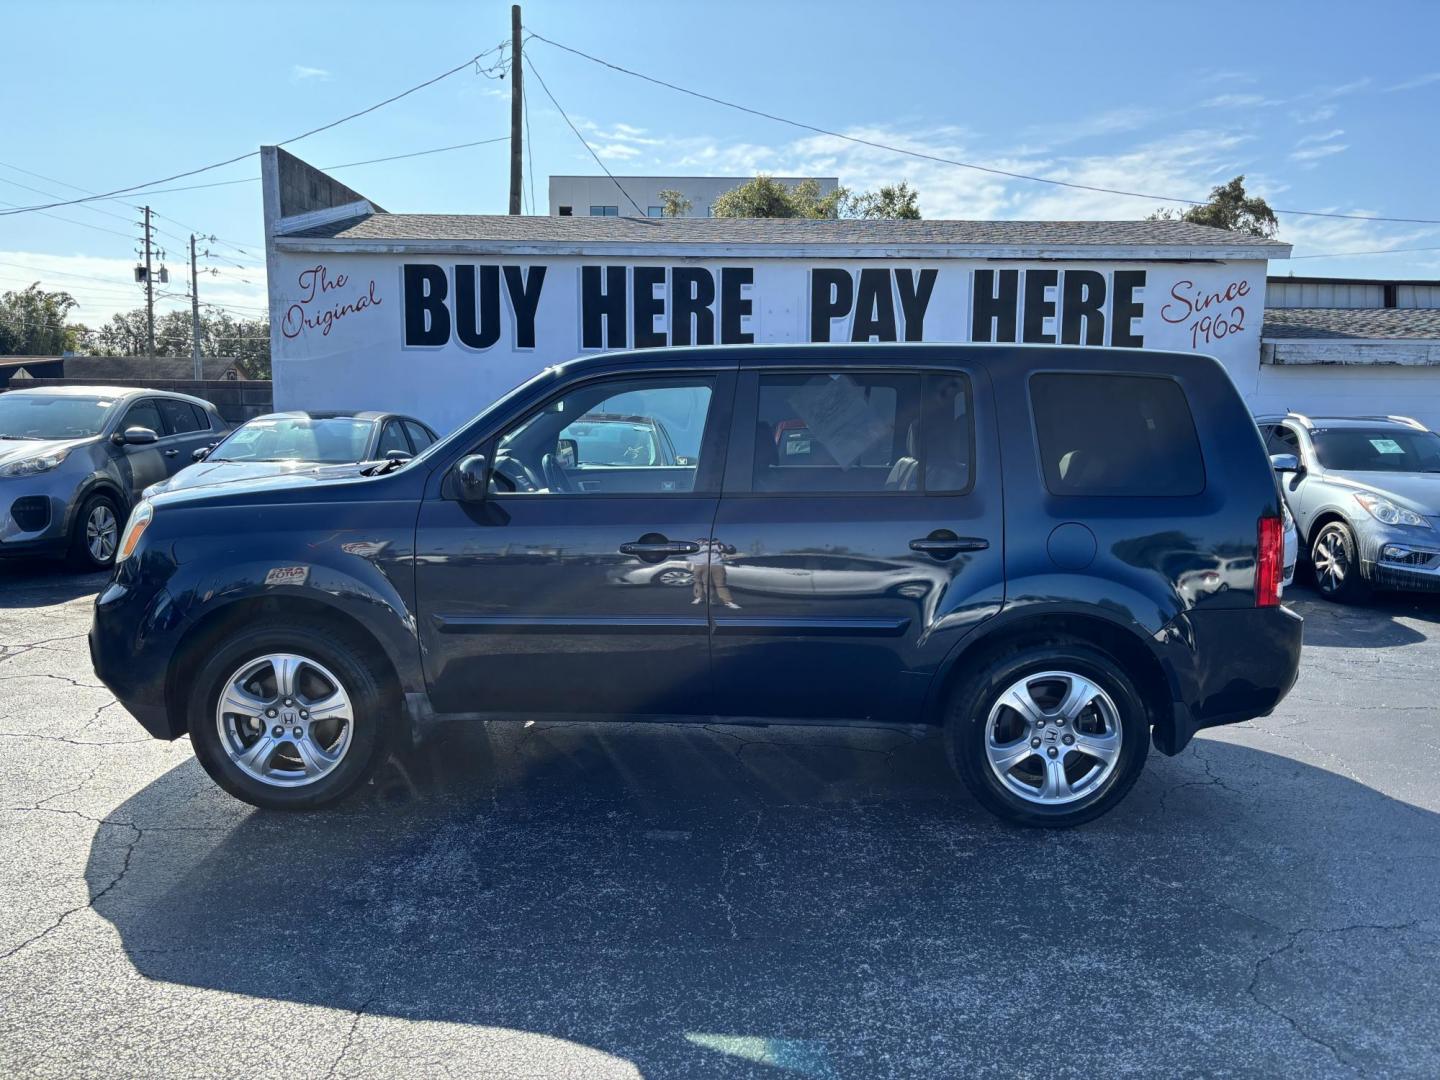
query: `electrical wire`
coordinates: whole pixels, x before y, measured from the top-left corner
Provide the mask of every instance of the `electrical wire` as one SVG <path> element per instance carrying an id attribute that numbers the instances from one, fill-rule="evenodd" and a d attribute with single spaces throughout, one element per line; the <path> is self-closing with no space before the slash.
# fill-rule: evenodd
<path id="1" fill-rule="evenodd" d="M 1206 200 L 1139 192 L 1062 180 L 1006 170 L 896 146 L 839 132 L 777 115 L 685 87 L 624 67 L 548 38 L 532 30 L 525 40 L 537 40 L 617 72 L 699 99 L 799 129 L 896 154 L 1014 179 L 1085 191 L 1194 206 L 1206 205 Z M 1295 209 L 1272 208 L 1276 214 L 1350 220 L 1415 224 L 1440 224 L 1440 219 L 1352 214 Z"/>
<path id="2" fill-rule="evenodd" d="M 122 195 L 143 193 L 140 189 L 146 189 L 216 169 L 259 155 L 258 149 L 217 162 L 157 179 L 77 199 L 4 210 L 0 210 L 0 216 L 9 216 L 21 213 L 52 209 L 59 206 L 74 205 Z M 274 144 L 278 146 L 287 146 L 368 114 L 432 85 L 473 65 L 477 67 L 482 59 L 500 47 L 496 46 L 472 57 L 460 64 L 425 81 L 372 105 Z"/>
<path id="3" fill-rule="evenodd" d="M 524 54 L 523 59 L 556 109 L 575 135 L 616 187 L 635 209 L 638 216 L 645 216 L 644 212 L 621 184 L 571 120 L 550 91 L 528 54 Z"/>
<path id="4" fill-rule="evenodd" d="M 1378 249 L 1359 251 L 1320 253 L 1322 254 L 1294 255 L 1290 256 L 1288 260 L 1273 260 L 1276 261 L 1294 261 L 1306 259 L 1331 258 L 1338 258 L 1354 256 L 1383 255 L 1389 254 L 1429 252 L 1440 251 L 1440 246 L 1423 247 Z"/>

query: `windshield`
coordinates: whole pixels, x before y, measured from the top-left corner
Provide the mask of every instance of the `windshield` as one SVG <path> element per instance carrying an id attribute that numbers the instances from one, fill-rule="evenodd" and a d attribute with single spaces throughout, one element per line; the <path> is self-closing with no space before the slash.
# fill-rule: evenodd
<path id="1" fill-rule="evenodd" d="M 1364 429 L 1360 428 L 1338 428 L 1334 429 L 1318 429 L 1311 433 L 1319 463 L 1327 469 L 1346 471 L 1394 472 L 1440 472 L 1440 437 L 1432 432 L 1389 428 Z"/>
<path id="2" fill-rule="evenodd" d="M 647 466 L 660 464 L 660 454 L 653 426 L 647 423 L 625 420 L 594 420 L 583 417 L 560 432 L 560 438 L 576 440 L 578 462 L 589 465 L 628 466 Z"/>
<path id="3" fill-rule="evenodd" d="M 374 425 L 374 421 L 342 418 L 277 417 L 256 419 L 245 423 L 215 448 L 207 460 L 213 462 L 303 461 L 330 464 L 351 463 L 364 460 Z"/>
<path id="4" fill-rule="evenodd" d="M 101 397 L 55 396 L 12 392 L 0 394 L 0 438 L 45 440 L 86 438 L 100 434 L 113 403 L 113 399 Z"/>

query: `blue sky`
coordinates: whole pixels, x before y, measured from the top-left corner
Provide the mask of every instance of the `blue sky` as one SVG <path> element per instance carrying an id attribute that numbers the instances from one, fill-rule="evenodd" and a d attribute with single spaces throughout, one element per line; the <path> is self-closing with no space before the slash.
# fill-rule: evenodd
<path id="1" fill-rule="evenodd" d="M 635 69 L 821 127 L 989 166 L 1103 186 L 1195 197 L 1238 173 L 1274 206 L 1439 220 L 1440 4 L 1426 3 L 1067 3 L 684 2 L 529 0 L 524 21 L 537 32 Z M 0 197 L 6 205 L 53 201 L 21 184 L 66 196 L 130 185 L 234 156 L 356 111 L 453 66 L 509 36 L 509 4 L 477 1 L 376 4 L 69 3 L 56 0 L 6 5 L 7 55 Z M 858 189 L 905 178 L 918 187 L 927 218 L 1139 218 L 1160 204 L 999 178 L 846 144 L 645 85 L 535 41 L 529 52 L 553 93 L 617 174 L 826 174 Z M 183 307 L 182 242 L 192 228 L 219 235 L 200 294 L 246 315 L 264 306 L 259 183 L 242 183 L 51 211 L 0 217 L 0 291 L 38 279 L 82 300 L 77 317 L 94 324 L 140 300 L 131 279 L 137 203 L 154 206 L 173 280 L 163 307 Z M 465 71 L 379 111 L 289 147 L 321 167 L 507 135 L 508 82 Z M 505 143 L 336 171 L 350 185 L 392 211 L 503 213 L 508 183 Z M 1440 246 L 1440 226 L 1283 217 L 1280 237 L 1314 258 L 1272 264 L 1272 272 L 1440 278 L 1440 251 L 1341 256 L 1334 253 Z M 533 80 L 529 80 L 535 198 L 544 211 L 548 174 L 598 171 Z M 176 185 L 241 179 L 259 174 L 253 157 Z"/>

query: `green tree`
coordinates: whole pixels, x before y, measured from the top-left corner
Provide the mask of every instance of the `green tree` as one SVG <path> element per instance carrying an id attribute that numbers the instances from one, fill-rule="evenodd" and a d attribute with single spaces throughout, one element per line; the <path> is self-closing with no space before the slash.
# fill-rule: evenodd
<path id="1" fill-rule="evenodd" d="M 862 192 L 847 197 L 841 210 L 841 216 L 849 218 L 920 220 L 922 216 L 918 204 L 918 192 L 902 180 L 899 184 L 881 186 L 878 190 Z"/>
<path id="2" fill-rule="evenodd" d="M 679 191 L 672 189 L 666 189 L 658 193 L 663 209 L 663 217 L 673 218 L 684 217 L 693 209 L 693 201 L 686 197 Z"/>
<path id="3" fill-rule="evenodd" d="M 201 313 L 201 354 L 206 357 L 230 357 L 235 359 L 249 378 L 271 378 L 269 324 L 267 319 L 237 319 L 222 311 Z M 131 311 L 113 315 L 110 320 L 91 335 L 88 351 L 93 355 L 116 356 L 145 355 L 147 338 L 144 308 Z M 157 315 L 155 326 L 155 353 L 161 357 L 187 357 L 191 355 L 192 321 L 190 313 L 182 310 Z"/>
<path id="4" fill-rule="evenodd" d="M 818 182 L 813 179 L 805 179 L 791 188 L 764 174 L 758 174 L 756 178 L 720 195 L 712 206 L 712 216 L 727 218 L 788 218 L 835 219 L 848 196 L 847 189 L 838 188 L 827 194 L 822 194 Z"/>
<path id="5" fill-rule="evenodd" d="M 67 323 L 68 316 L 78 303 L 68 292 L 44 290 L 36 283 L 20 291 L 9 291 L 0 296 L 0 355 L 37 356 L 53 356 L 82 348 L 84 327 Z"/>
<path id="6" fill-rule="evenodd" d="M 1276 215 L 1263 198 L 1247 195 L 1244 186 L 1244 176 L 1240 175 L 1225 184 L 1214 187 L 1207 202 L 1180 212 L 1170 208 L 1161 208 L 1150 214 L 1148 220 L 1180 220 L 1235 231 L 1262 238 L 1272 238 L 1279 228 Z"/>

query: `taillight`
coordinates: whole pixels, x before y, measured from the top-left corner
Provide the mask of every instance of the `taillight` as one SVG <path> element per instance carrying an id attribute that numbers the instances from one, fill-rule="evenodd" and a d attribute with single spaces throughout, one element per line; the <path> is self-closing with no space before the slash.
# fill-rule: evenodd
<path id="1" fill-rule="evenodd" d="M 1256 605 L 1260 607 L 1270 607 L 1279 605 L 1282 588 L 1284 529 L 1281 517 L 1262 517 L 1258 523 L 1258 550 L 1256 564 L 1256 581 L 1255 585 Z"/>

